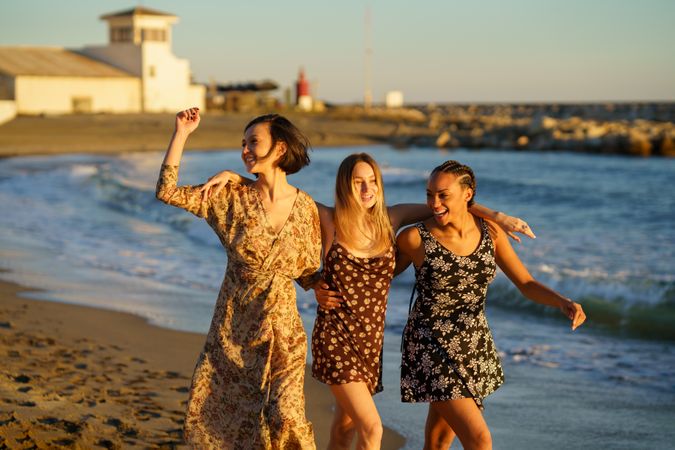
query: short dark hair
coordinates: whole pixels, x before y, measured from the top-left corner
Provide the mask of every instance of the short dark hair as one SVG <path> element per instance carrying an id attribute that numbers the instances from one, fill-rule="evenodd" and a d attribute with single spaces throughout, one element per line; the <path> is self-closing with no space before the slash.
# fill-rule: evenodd
<path id="1" fill-rule="evenodd" d="M 244 132 L 253 126 L 263 123 L 268 123 L 272 142 L 270 152 L 278 142 L 284 142 L 287 148 L 285 153 L 280 158 L 278 165 L 286 174 L 292 174 L 297 172 L 302 168 L 310 163 L 310 158 L 308 153 L 311 148 L 308 138 L 294 125 L 286 118 L 277 114 L 266 114 L 255 118 L 246 125 Z"/>
<path id="2" fill-rule="evenodd" d="M 471 168 L 454 160 L 448 160 L 432 170 L 430 177 L 435 175 L 438 173 L 449 173 L 458 177 L 460 184 L 472 189 L 472 195 L 468 202 L 468 206 L 472 206 L 474 203 L 474 199 L 476 191 L 476 182 L 474 174 Z"/>

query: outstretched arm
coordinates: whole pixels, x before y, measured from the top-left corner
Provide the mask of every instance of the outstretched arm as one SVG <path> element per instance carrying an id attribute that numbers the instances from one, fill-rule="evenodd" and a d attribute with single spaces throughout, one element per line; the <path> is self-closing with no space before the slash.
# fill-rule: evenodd
<path id="1" fill-rule="evenodd" d="M 525 297 L 537 303 L 559 308 L 563 314 L 571 320 L 571 324 L 573 331 L 585 321 L 586 317 L 581 305 L 561 295 L 547 286 L 534 279 L 517 255 L 513 249 L 503 230 L 498 227 L 493 227 L 496 261 L 499 266 Z"/>
<path id="2" fill-rule="evenodd" d="M 424 204 L 397 204 L 387 208 L 391 224 L 395 234 L 399 229 L 408 225 L 422 221 L 432 216 L 432 213 L 428 206 Z"/>
<path id="3" fill-rule="evenodd" d="M 520 238 L 516 233 L 520 233 L 534 239 L 536 237 L 527 223 L 521 219 L 491 209 L 483 205 L 475 204 L 468 209 L 477 216 L 496 222 L 510 237 L 518 242 L 522 242 Z M 432 213 L 428 206 L 424 204 L 397 204 L 388 208 L 389 216 L 394 232 L 405 226 L 416 223 L 431 217 Z"/>
<path id="4" fill-rule="evenodd" d="M 520 233 L 533 239 L 537 238 L 536 237 L 526 222 L 519 218 L 505 214 L 501 212 L 493 210 L 481 204 L 474 203 L 473 205 L 469 207 L 469 211 L 473 214 L 484 219 L 490 220 L 498 224 L 506 233 L 510 237 L 516 241 L 521 242 L 520 237 L 515 233 Z"/>

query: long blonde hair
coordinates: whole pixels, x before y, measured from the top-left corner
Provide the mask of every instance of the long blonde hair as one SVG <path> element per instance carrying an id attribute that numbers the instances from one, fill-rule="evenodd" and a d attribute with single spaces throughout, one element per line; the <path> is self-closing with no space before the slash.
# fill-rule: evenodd
<path id="1" fill-rule="evenodd" d="M 371 241 L 371 245 L 366 248 L 355 248 L 360 250 L 378 254 L 389 248 L 394 241 L 394 232 L 387 211 L 384 198 L 384 190 L 381 173 L 379 167 L 373 158 L 365 152 L 351 155 L 344 159 L 339 167 L 336 178 L 335 197 L 335 214 L 334 219 L 337 235 L 346 240 L 351 248 L 364 237 Z M 353 181 L 353 172 L 355 167 L 358 162 L 368 163 L 373 170 L 378 188 L 375 204 L 370 209 L 364 209 L 357 199 Z"/>

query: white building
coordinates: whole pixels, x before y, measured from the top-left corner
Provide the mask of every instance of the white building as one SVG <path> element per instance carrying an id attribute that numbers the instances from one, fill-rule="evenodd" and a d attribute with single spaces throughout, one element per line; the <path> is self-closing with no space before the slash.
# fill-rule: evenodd
<path id="1" fill-rule="evenodd" d="M 177 16 L 141 7 L 102 16 L 109 26 L 109 43 L 105 46 L 91 46 L 78 50 L 44 47 L 0 47 L 0 103 L 13 102 L 17 114 L 35 114 L 171 112 L 193 106 L 203 108 L 205 101 L 205 86 L 192 84 L 189 61 L 175 57 L 171 51 L 171 26 L 178 21 Z"/>
<path id="2" fill-rule="evenodd" d="M 400 91 L 394 90 L 396 91 L 387 91 L 385 98 L 385 106 L 388 108 L 402 108 L 404 103 L 403 98 L 403 93 Z"/>

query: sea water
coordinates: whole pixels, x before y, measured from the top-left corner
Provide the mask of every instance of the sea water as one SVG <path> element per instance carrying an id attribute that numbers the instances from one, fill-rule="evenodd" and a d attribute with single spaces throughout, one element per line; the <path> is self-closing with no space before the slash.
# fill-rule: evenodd
<path id="1" fill-rule="evenodd" d="M 488 297 L 488 317 L 506 374 L 506 384 L 486 400 L 486 419 L 492 431 L 495 448 L 665 448 L 675 442 L 675 215 L 675 160 L 631 158 L 584 154 L 480 150 L 443 152 L 428 148 L 396 150 L 383 146 L 315 150 L 309 167 L 290 177 L 290 181 L 324 204 L 333 205 L 334 177 L 340 161 L 352 152 L 368 151 L 382 166 L 387 203 L 424 203 L 426 179 L 433 167 L 450 158 L 472 166 L 477 178 L 476 201 L 528 221 L 538 238 L 512 244 L 534 277 L 582 304 L 588 315 L 587 323 L 573 333 L 561 313 L 525 300 L 502 273 L 491 286 Z M 116 156 L 77 155 L 0 159 L 0 266 L 3 278 L 46 290 L 34 295 L 51 300 L 88 305 L 136 313 L 158 325 L 183 330 L 206 332 L 227 259 L 218 240 L 203 220 L 155 200 L 154 188 L 163 153 L 133 153 Z M 398 387 L 400 334 L 406 320 L 413 275 L 410 270 L 394 280 L 388 305 L 384 366 L 385 391 L 375 397 L 384 422 L 407 437 L 407 449 L 421 448 L 426 405 L 400 404 Z M 190 152 L 183 157 L 180 184 L 198 184 L 221 169 L 243 170 L 239 152 Z M 317 306 L 312 294 L 298 290 L 298 306 L 309 333 Z"/>

